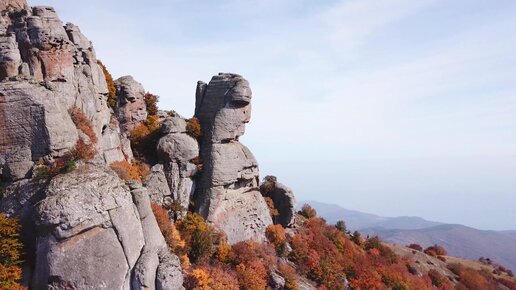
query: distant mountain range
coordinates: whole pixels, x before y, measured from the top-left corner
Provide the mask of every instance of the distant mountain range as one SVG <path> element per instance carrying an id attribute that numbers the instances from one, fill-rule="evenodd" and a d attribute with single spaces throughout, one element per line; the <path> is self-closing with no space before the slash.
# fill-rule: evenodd
<path id="1" fill-rule="evenodd" d="M 424 247 L 436 244 L 444 246 L 450 255 L 476 260 L 481 256 L 490 258 L 497 263 L 516 271 L 516 231 L 492 231 L 480 230 L 457 224 L 445 224 L 426 220 L 419 217 L 383 217 L 367 213 L 345 209 L 337 205 L 311 201 L 305 201 L 298 204 L 308 203 L 317 210 L 319 216 L 323 217 L 330 223 L 334 223 L 339 220 L 344 220 L 349 230 L 358 230 L 364 235 L 378 235 L 385 241 L 399 245 L 406 245 L 412 243 L 417 243 Z"/>

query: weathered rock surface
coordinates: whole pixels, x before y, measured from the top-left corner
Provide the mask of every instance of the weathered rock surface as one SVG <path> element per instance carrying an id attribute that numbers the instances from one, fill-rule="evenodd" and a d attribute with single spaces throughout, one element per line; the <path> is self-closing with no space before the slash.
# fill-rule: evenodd
<path id="1" fill-rule="evenodd" d="M 142 254 L 138 260 L 133 271 L 133 276 L 131 284 L 134 289 L 156 289 L 156 285 L 167 285 L 171 290 L 182 289 L 183 277 L 178 258 L 169 252 L 164 238 L 160 230 L 152 211 L 149 195 L 146 189 L 140 184 L 135 182 L 130 185 L 134 201 L 140 217 L 145 243 Z"/>
<path id="2" fill-rule="evenodd" d="M 195 199 L 195 206 L 198 212 L 227 235 L 228 241 L 232 243 L 248 239 L 259 240 L 264 240 L 265 229 L 272 221 L 266 204 L 259 191 L 258 184 L 258 165 L 253 155 L 245 146 L 238 142 L 238 137 L 245 133 L 245 125 L 250 119 L 251 107 L 250 103 L 252 94 L 248 83 L 244 78 L 236 74 L 222 73 L 213 77 L 209 84 L 199 82 L 197 87 L 195 116 L 199 119 L 203 132 L 200 149 L 202 160 L 204 160 L 204 169 L 196 186 Z"/>
<path id="3" fill-rule="evenodd" d="M 0 12 L 5 11 L 14 10 L 12 11 L 17 11 L 22 9 L 26 7 L 27 5 L 26 1 L 24 0 L 2 0 L 2 2 L 0 2 Z"/>
<path id="4" fill-rule="evenodd" d="M 74 24 L 63 25 L 52 7 L 26 7 L 24 1 L 2 1 L 2 5 L 17 7 L 18 13 L 0 14 L 0 151 L 6 160 L 2 175 L 2 179 L 15 180 L 29 177 L 33 163 L 41 158 L 50 159 L 61 156 L 74 146 L 80 135 L 67 112 L 71 106 L 78 106 L 92 123 L 93 130 L 99 139 L 111 140 L 96 145 L 98 153 L 110 162 L 123 159 L 124 155 L 118 144 L 122 142 L 116 127 L 111 121 L 111 113 L 106 104 L 107 87 L 104 74 L 98 65 L 92 45 Z M 114 154 L 103 154 L 104 149 L 121 151 Z"/>
<path id="5" fill-rule="evenodd" d="M 39 233 L 33 286 L 37 289 L 44 288 L 57 282 L 57 288 L 72 284 L 77 289 L 127 289 L 132 269 L 136 262 L 144 245 L 143 231 L 138 212 L 134 208 L 130 191 L 117 176 L 101 169 L 87 167 L 78 169 L 70 173 L 53 178 L 46 190 L 46 197 L 36 207 L 36 225 Z"/>
<path id="6" fill-rule="evenodd" d="M 117 114 L 123 132 L 128 133 L 147 118 L 147 111 L 144 99 L 145 91 L 142 85 L 134 80 L 133 76 L 125 76 L 116 80 L 115 83 L 117 90 L 117 101 L 118 105 Z"/>
<path id="7" fill-rule="evenodd" d="M 157 148 L 158 157 L 164 164 L 164 171 L 171 195 L 171 201 L 180 206 L 180 210 L 175 212 L 178 216 L 175 218 L 180 218 L 185 215 L 195 188 L 193 178 L 198 171 L 198 167 L 192 163 L 193 159 L 199 156 L 199 148 L 197 140 L 186 133 L 187 121 L 178 115 L 166 118 L 162 126 L 162 132 L 164 135 L 159 141 Z"/>
<path id="8" fill-rule="evenodd" d="M 270 191 L 265 194 L 265 196 L 269 197 L 274 201 L 274 206 L 278 211 L 279 215 L 274 218 L 274 223 L 279 224 L 286 228 L 287 227 L 291 227 L 295 225 L 295 218 L 296 208 L 295 210 L 296 202 L 295 197 L 291 189 L 284 185 L 278 182 L 274 182 L 274 185 Z"/>
<path id="9" fill-rule="evenodd" d="M 35 270 L 32 285 L 36 289 L 44 289 L 48 288 L 63 289 L 67 287 L 74 289 L 156 289 L 156 284 L 167 288 L 158 289 L 182 289 L 182 281 L 183 277 L 178 258 L 169 252 L 167 246 L 152 212 L 149 196 L 145 188 L 139 183 L 130 183 L 130 189 L 113 173 L 102 169 L 91 167 L 84 167 L 67 174 L 57 176 L 51 181 L 46 190 L 46 197 L 36 205 L 36 228 L 38 233 Z"/>

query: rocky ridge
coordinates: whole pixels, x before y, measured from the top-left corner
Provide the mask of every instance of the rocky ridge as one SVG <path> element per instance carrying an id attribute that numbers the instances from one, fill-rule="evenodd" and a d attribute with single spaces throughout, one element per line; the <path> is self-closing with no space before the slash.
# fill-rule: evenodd
<path id="1" fill-rule="evenodd" d="M 149 115 L 144 98 L 145 89 L 129 75 L 116 80 L 116 107 L 108 106 L 108 85 L 102 68 L 98 63 L 92 43 L 71 23 L 63 24 L 52 7 L 30 7 L 23 0 L 7 0 L 0 4 L 0 190 L 0 213 L 21 219 L 22 238 L 32 259 L 23 268 L 23 284 L 33 289 L 183 289 L 183 274 L 178 257 L 170 252 L 151 209 L 152 201 L 169 209 L 171 221 L 183 218 L 187 209 L 195 210 L 225 235 L 229 244 L 247 240 L 265 241 L 265 227 L 273 223 L 267 206 L 260 192 L 258 164 L 250 150 L 238 141 L 250 119 L 251 91 L 247 80 L 236 74 L 225 73 L 214 76 L 208 85 L 199 81 L 196 94 L 196 116 L 200 121 L 203 133 L 199 140 L 189 135 L 187 128 L 188 120 L 177 114 L 158 113 L 159 131 L 155 151 L 158 158 L 143 181 L 123 181 L 108 167 L 115 162 L 132 162 L 134 158 L 129 140 L 132 130 L 147 121 Z M 37 175 L 40 168 L 54 168 L 82 145 L 94 148 L 91 158 L 76 161 L 78 168 L 46 180 Z M 71 110 L 81 111 L 92 132 L 87 132 L 73 120 Z M 294 224 L 287 220 L 281 223 Z"/>

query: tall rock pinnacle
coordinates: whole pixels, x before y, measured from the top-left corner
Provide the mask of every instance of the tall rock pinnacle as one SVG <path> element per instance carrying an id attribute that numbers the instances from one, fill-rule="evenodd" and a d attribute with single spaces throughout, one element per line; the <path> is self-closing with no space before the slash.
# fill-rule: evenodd
<path id="1" fill-rule="evenodd" d="M 198 181 L 194 202 L 197 211 L 226 234 L 229 242 L 233 243 L 248 239 L 263 240 L 265 229 L 272 221 L 266 204 L 259 191 L 259 174 L 257 161 L 247 147 L 238 141 L 239 136 L 243 135 L 245 130 L 245 124 L 249 122 L 251 114 L 251 100 L 252 94 L 248 81 L 238 74 L 221 73 L 212 78 L 208 85 L 198 81 L 196 96 L 196 104 L 195 115 L 199 120 L 204 133 L 200 143 L 200 152 L 204 165 L 204 169 Z"/>

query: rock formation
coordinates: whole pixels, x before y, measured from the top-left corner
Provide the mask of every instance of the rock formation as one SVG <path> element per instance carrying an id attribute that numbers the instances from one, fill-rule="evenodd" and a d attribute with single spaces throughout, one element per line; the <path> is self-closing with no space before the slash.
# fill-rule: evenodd
<path id="1" fill-rule="evenodd" d="M 74 24 L 63 25 L 52 7 L 35 7 L 30 9 L 19 1 L 8 1 L 7 6 L 18 11 L 2 14 L 0 24 L 0 109 L 0 149 L 3 159 L 2 179 L 16 180 L 29 177 L 35 161 L 40 159 L 51 160 L 68 152 L 80 137 L 80 133 L 71 120 L 68 111 L 73 105 L 80 108 L 91 122 L 94 131 L 101 141 L 96 146 L 99 153 L 99 162 L 111 162 L 124 159 L 124 154 L 131 154 L 122 150 L 124 142 L 118 133 L 118 126 L 106 104 L 107 87 L 104 74 L 98 65 L 92 45 Z"/>
<path id="2" fill-rule="evenodd" d="M 133 76 L 125 76 L 116 80 L 115 83 L 117 90 L 117 104 L 118 102 L 117 110 L 118 120 L 120 121 L 120 125 L 123 131 L 128 133 L 137 125 L 143 122 L 148 116 L 144 99 L 145 91 L 142 85 L 134 80 Z"/>
<path id="3" fill-rule="evenodd" d="M 266 204 L 260 193 L 258 186 L 259 180 L 258 164 L 250 150 L 238 141 L 239 136 L 243 135 L 245 130 L 245 124 L 250 121 L 252 92 L 246 79 L 237 74 L 221 73 L 212 78 L 209 84 L 198 82 L 196 94 L 196 104 L 195 115 L 200 121 L 203 133 L 200 145 L 201 156 L 204 161 L 204 167 L 196 185 L 195 198 L 194 202 L 197 211 L 226 234 L 229 242 L 233 243 L 248 239 L 263 240 L 265 229 L 272 221 Z"/>
<path id="4" fill-rule="evenodd" d="M 8 216 L 21 218 L 22 238 L 31 259 L 24 267 L 24 284 L 34 289 L 182 289 L 183 276 L 178 257 L 170 253 L 152 212 L 149 192 L 140 183 L 133 183 L 129 187 L 107 167 L 112 162 L 132 159 L 131 147 L 119 125 L 119 121 L 107 104 L 107 86 L 104 73 L 97 63 L 92 43 L 84 37 L 77 26 L 70 23 L 63 25 L 52 7 L 28 7 L 24 1 L 1 1 L 0 10 L 0 211 Z M 93 160 L 80 163 L 78 168 L 68 173 L 55 176 L 50 182 L 34 177 L 36 163 L 54 164 L 76 147 L 79 139 L 96 150 Z M 120 78 L 120 99 L 131 101 L 135 81 L 131 77 Z M 89 135 L 73 121 L 69 110 L 76 107 L 92 125 Z M 121 101 L 118 112 L 128 112 L 119 119 L 127 129 L 127 116 L 134 120 L 133 109 L 142 110 L 140 105 L 132 107 Z"/>
<path id="5" fill-rule="evenodd" d="M 164 164 L 164 173 L 170 189 L 170 197 L 164 197 L 164 204 L 168 206 L 172 206 L 176 208 L 177 218 L 181 218 L 185 215 L 195 188 L 193 177 L 198 171 L 198 166 L 193 164 L 192 160 L 199 156 L 199 148 L 197 140 L 187 134 L 187 121 L 181 117 L 177 115 L 168 118 L 163 122 L 162 129 L 163 136 L 159 141 L 157 148 L 158 155 L 160 159 Z"/>
<path id="6" fill-rule="evenodd" d="M 274 224 L 279 224 L 286 228 L 289 227 L 293 227 L 295 224 L 296 206 L 296 202 L 295 197 L 291 189 L 281 183 L 277 182 L 277 178 L 274 176 L 266 176 L 260 188 L 262 195 L 271 199 L 273 203 L 274 207 L 278 212 L 277 216 L 273 217 Z"/>
<path id="7" fill-rule="evenodd" d="M 10 217 L 20 218 L 22 225 L 22 238 L 30 259 L 25 263 L 23 284 L 34 289 L 183 289 L 183 274 L 178 257 L 170 252 L 152 211 L 151 202 L 161 204 L 175 214 L 172 219 L 181 219 L 188 209 L 194 208 L 227 237 L 229 244 L 249 239 L 265 241 L 265 228 L 272 223 L 267 205 L 260 192 L 258 165 L 253 154 L 237 140 L 243 134 L 251 112 L 251 92 L 248 82 L 240 75 L 225 73 L 214 76 L 208 85 L 199 81 L 197 88 L 195 117 L 200 121 L 203 133 L 201 138 L 191 136 L 187 125 L 189 121 L 176 114 L 159 112 L 156 116 L 161 129 L 152 131 L 153 144 L 148 150 L 157 155 L 149 174 L 141 182 L 121 180 L 108 166 L 115 161 L 130 161 L 134 158 L 127 135 L 148 117 L 144 88 L 129 75 L 116 80 L 117 102 L 113 109 L 108 106 L 108 88 L 103 70 L 99 65 L 91 42 L 71 23 L 63 25 L 52 7 L 29 7 L 23 0 L 6 0 L 0 3 L 0 212 Z M 93 157 L 76 160 L 69 171 L 50 174 L 48 181 L 35 173 L 43 167 L 56 165 L 78 149 L 78 143 L 91 149 Z M 278 199 L 278 205 L 286 209 L 281 224 L 290 225 L 292 218 L 288 214 L 291 191 L 285 188 L 277 195 L 287 197 Z M 74 114 L 78 109 L 89 130 L 79 125 Z"/>

